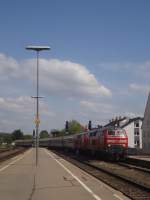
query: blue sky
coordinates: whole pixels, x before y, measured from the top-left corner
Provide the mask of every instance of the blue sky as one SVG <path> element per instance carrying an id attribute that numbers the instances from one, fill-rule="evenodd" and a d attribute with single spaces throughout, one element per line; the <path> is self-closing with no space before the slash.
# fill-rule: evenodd
<path id="1" fill-rule="evenodd" d="M 88 120 L 92 120 L 94 124 L 103 124 L 117 115 L 130 116 L 130 117 L 139 115 L 143 116 L 149 89 L 150 82 L 149 78 L 150 70 L 150 14 L 149 10 L 150 6 L 150 1 L 146 0 L 125 0 L 127 1 L 119 0 L 75 0 L 54 0 L 28 0 L 24 1 L 16 0 L 11 1 L 5 0 L 1 0 L 0 13 L 0 84 L 0 121 L 1 131 L 10 131 L 16 128 L 20 128 L 27 132 L 31 132 L 34 127 L 33 121 L 35 109 L 34 101 L 29 97 L 35 94 L 35 53 L 26 51 L 24 47 L 29 44 L 42 45 L 48 45 L 52 48 L 50 52 L 41 52 L 40 69 L 40 93 L 46 97 L 40 102 L 41 118 L 41 129 L 63 128 L 65 120 L 75 119 L 86 125 Z"/>

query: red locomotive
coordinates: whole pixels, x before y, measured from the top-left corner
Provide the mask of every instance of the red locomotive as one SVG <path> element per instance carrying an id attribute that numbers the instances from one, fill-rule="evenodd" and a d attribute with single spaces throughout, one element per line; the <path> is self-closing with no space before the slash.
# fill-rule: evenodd
<path id="1" fill-rule="evenodd" d="M 93 154 L 97 153 L 103 155 L 111 156 L 111 158 L 115 158 L 117 160 L 121 158 L 125 158 L 127 154 L 128 142 L 127 134 L 126 133 L 124 129 L 112 127 L 107 127 L 106 129 L 105 127 L 103 128 L 96 129 L 94 130 L 88 131 L 84 133 L 79 134 L 72 136 L 73 138 L 74 144 L 73 149 L 75 149 L 78 151 L 82 150 L 83 151 L 89 151 Z"/>
<path id="2" fill-rule="evenodd" d="M 66 135 L 64 136 L 40 140 L 40 146 L 50 147 L 55 148 L 69 149 L 75 151 L 73 152 L 79 153 L 80 151 L 84 151 L 89 152 L 93 154 L 98 153 L 96 154 L 107 156 L 111 158 L 112 159 L 117 159 L 115 160 L 123 159 L 125 158 L 127 154 L 128 142 L 127 134 L 126 134 L 125 130 L 117 127 L 100 127 L 102 128 L 95 129 L 81 133 L 72 135 Z"/>

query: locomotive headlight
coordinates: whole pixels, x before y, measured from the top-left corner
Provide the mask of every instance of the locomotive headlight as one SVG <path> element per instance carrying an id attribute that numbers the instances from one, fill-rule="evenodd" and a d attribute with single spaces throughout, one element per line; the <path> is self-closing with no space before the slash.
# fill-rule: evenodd
<path id="1" fill-rule="evenodd" d="M 108 148 L 109 147 L 112 145 L 108 144 Z"/>

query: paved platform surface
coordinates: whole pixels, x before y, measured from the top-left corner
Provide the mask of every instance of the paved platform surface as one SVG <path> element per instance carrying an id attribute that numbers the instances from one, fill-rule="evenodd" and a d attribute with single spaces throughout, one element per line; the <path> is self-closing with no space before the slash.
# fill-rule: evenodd
<path id="1" fill-rule="evenodd" d="M 91 176 L 80 169 L 64 160 L 53 153 L 45 149 L 39 149 L 39 162 L 37 168 L 35 165 L 35 149 L 30 149 L 25 153 L 5 162 L 0 165 L 0 199 L 5 200 L 68 200 L 125 200 L 130 200 L 119 192 L 106 185 L 100 181 Z"/>
<path id="2" fill-rule="evenodd" d="M 132 158 L 140 160 L 149 161 L 150 163 L 150 155 L 132 155 L 134 156 L 129 156 L 127 157 Z"/>

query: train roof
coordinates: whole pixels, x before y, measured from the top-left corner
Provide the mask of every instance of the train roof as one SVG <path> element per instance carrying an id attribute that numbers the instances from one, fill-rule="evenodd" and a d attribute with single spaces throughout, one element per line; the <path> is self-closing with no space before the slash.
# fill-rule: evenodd
<path id="1" fill-rule="evenodd" d="M 19 142 L 29 142 L 35 140 L 33 139 L 18 139 L 20 140 L 15 140 L 14 143 Z"/>

